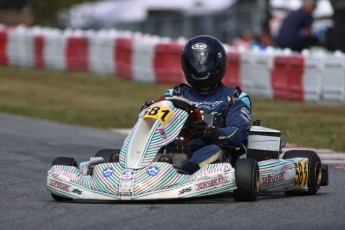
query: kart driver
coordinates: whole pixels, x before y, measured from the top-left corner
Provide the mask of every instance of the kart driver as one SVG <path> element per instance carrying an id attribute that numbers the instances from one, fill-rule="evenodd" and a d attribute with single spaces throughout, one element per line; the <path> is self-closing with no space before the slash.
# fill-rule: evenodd
<path id="1" fill-rule="evenodd" d="M 251 120 L 251 104 L 249 96 L 239 88 L 226 86 L 221 81 L 225 75 L 226 67 L 226 52 L 221 42 L 212 36 L 203 35 L 195 37 L 189 40 L 183 49 L 181 57 L 181 63 L 185 78 L 189 85 L 181 84 L 169 90 L 164 96 L 181 96 L 193 102 L 193 104 L 201 110 L 203 115 L 203 120 L 192 123 L 192 131 L 193 139 L 187 143 L 178 145 L 169 144 L 167 148 L 168 152 L 183 152 L 187 154 L 188 158 L 183 166 L 182 170 L 188 173 L 193 173 L 205 165 L 216 162 L 221 162 L 231 154 L 233 159 L 231 161 L 232 165 L 239 156 L 233 155 L 233 151 L 229 151 L 243 146 L 247 138 L 247 128 Z M 148 106 L 151 103 L 146 102 L 144 105 Z"/>

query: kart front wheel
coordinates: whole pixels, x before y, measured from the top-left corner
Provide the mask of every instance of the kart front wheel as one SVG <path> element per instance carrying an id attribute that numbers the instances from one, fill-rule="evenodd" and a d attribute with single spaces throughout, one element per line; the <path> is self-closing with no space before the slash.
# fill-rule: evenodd
<path id="1" fill-rule="evenodd" d="M 105 161 L 105 163 L 115 162 L 119 162 L 119 155 L 121 150 L 119 149 L 101 149 L 103 150 L 99 150 L 95 155 L 95 157 L 103 157 Z"/>
<path id="2" fill-rule="evenodd" d="M 56 165 L 71 166 L 78 167 L 77 164 L 76 160 L 74 158 L 66 157 L 58 157 L 56 158 L 55 158 L 52 164 L 52 166 Z M 71 198 L 63 197 L 58 195 L 52 194 L 51 193 L 52 198 L 57 201 L 70 201 L 73 199 Z"/>
<path id="3" fill-rule="evenodd" d="M 234 192 L 234 195 L 235 201 L 254 201 L 257 199 L 257 195 L 259 191 L 260 178 L 259 177 L 259 169 L 258 164 L 255 160 L 251 159 L 239 159 L 236 161 L 235 168 L 235 176 L 237 188 Z"/>
<path id="4" fill-rule="evenodd" d="M 314 151 L 306 150 L 291 150 L 289 151 L 288 151 L 284 154 L 283 159 L 300 158 L 307 158 L 309 163 L 308 164 L 308 179 L 307 181 L 308 191 L 286 191 L 285 194 L 288 195 L 314 195 L 319 189 L 321 185 L 322 177 L 322 166 L 321 161 L 319 157 Z"/>

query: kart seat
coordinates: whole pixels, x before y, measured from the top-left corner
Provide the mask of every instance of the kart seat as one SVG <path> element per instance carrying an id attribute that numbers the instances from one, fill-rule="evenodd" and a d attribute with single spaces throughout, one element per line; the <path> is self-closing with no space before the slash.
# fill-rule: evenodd
<path id="1" fill-rule="evenodd" d="M 153 161 L 156 162 L 163 162 L 171 164 L 173 164 L 175 168 L 177 168 L 181 169 L 188 158 L 186 154 L 182 153 L 170 153 L 166 154 L 158 153 Z"/>
<path id="2" fill-rule="evenodd" d="M 183 169 L 181 168 L 183 167 L 185 163 L 188 158 L 186 154 L 182 153 L 174 153 L 172 158 L 173 162 L 173 165 L 177 168 Z"/>

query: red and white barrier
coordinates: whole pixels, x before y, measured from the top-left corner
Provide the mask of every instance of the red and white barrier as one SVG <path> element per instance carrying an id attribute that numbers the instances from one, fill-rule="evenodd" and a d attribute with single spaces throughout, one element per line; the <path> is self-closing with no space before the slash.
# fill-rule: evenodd
<path id="1" fill-rule="evenodd" d="M 45 67 L 44 53 L 45 41 L 45 36 L 42 34 L 38 32 L 36 33 L 35 33 L 33 38 L 34 46 L 34 67 L 40 69 L 46 68 Z"/>
<path id="2" fill-rule="evenodd" d="M 272 74 L 272 80 L 273 94 L 275 99 L 281 99 L 296 100 L 303 101 L 304 96 L 303 93 L 303 81 L 304 61 L 304 57 L 299 54 L 292 54 L 290 55 L 279 55 L 274 58 L 274 64 Z"/>
<path id="3" fill-rule="evenodd" d="M 130 36 L 121 36 L 116 39 L 116 45 L 115 58 L 116 62 L 115 63 L 116 69 L 116 73 L 118 76 L 123 78 L 132 80 L 132 76 L 133 72 L 132 68 L 133 46 L 134 37 Z"/>
<path id="4" fill-rule="evenodd" d="M 158 42 L 159 42 L 159 38 L 157 37 L 138 37 L 134 39 L 133 48 L 133 54 L 132 52 L 133 57 L 132 62 L 133 80 L 139 81 L 150 82 L 155 82 L 154 59 L 155 51 L 155 47 Z"/>
<path id="5" fill-rule="evenodd" d="M 323 100 L 324 99 L 330 101 L 332 101 L 345 102 L 345 56 L 340 55 L 338 56 L 333 56 L 329 58 L 325 58 L 324 61 L 324 75 L 322 78 L 322 88 L 321 86 Z"/>
<path id="6" fill-rule="evenodd" d="M 65 52 L 66 46 L 67 37 L 71 34 L 71 31 L 67 31 L 63 32 L 58 30 L 53 29 L 44 32 L 45 40 L 45 45 L 43 51 L 43 58 L 45 63 L 45 67 L 48 69 L 52 69 L 65 70 L 67 69 Z"/>
<path id="7" fill-rule="evenodd" d="M 9 29 L 5 27 L 1 27 L 0 25 L 0 65 L 8 65 L 7 44 L 8 46 L 8 31 Z"/>
<path id="8" fill-rule="evenodd" d="M 7 41 L 7 48 L 6 46 L 8 60 L 8 64 L 14 66 L 33 67 L 33 53 L 34 55 L 33 49 L 34 45 L 33 38 L 33 30 L 25 27 L 17 27 L 9 30 L 7 36 L 8 40 Z"/>
<path id="9" fill-rule="evenodd" d="M 257 97 L 264 98 L 273 99 L 273 93 L 271 83 L 271 79 L 272 65 L 274 57 L 274 53 L 268 52 L 247 52 L 241 54 L 241 60 L 240 77 L 242 85 L 243 90 L 247 92 L 248 94 L 253 95 L 257 95 Z"/>
<path id="10" fill-rule="evenodd" d="M 160 83 L 175 83 L 184 82 L 184 78 L 181 65 L 181 59 L 182 49 L 184 45 L 184 41 L 161 41 L 155 45 L 154 58 L 155 82 Z"/>
<path id="11" fill-rule="evenodd" d="M 103 30 L 98 32 L 91 32 L 88 34 L 89 40 L 89 50 L 88 54 L 89 62 L 89 70 L 97 73 L 110 74 L 115 75 L 116 71 L 116 61 L 115 56 L 116 38 L 121 34 L 114 30 L 107 31 Z"/>
<path id="12" fill-rule="evenodd" d="M 227 69 L 224 77 L 223 82 L 225 85 L 229 85 L 242 88 L 241 79 L 241 72 L 240 74 L 241 66 L 241 61 L 240 54 L 238 51 L 232 50 L 231 51 L 227 51 Z"/>
<path id="13" fill-rule="evenodd" d="M 89 40 L 85 33 L 80 32 L 76 32 L 74 33 L 69 34 L 64 38 L 66 39 L 65 48 L 65 55 L 64 53 L 66 63 L 65 63 L 68 70 L 72 70 L 87 71 L 89 68 L 89 60 L 88 56 L 89 48 Z"/>
<path id="14" fill-rule="evenodd" d="M 303 82 L 304 101 L 310 101 L 315 102 L 320 101 L 321 97 L 322 81 L 322 77 L 325 73 L 324 72 L 324 68 L 323 57 L 321 56 L 306 56 L 305 59 L 304 65 Z"/>
<path id="15" fill-rule="evenodd" d="M 48 28 L 6 27 L 0 25 L 0 64 L 18 66 L 64 70 L 91 71 L 98 73 L 109 74 L 131 80 L 160 83 L 178 84 L 185 81 L 182 72 L 180 56 L 186 40 L 174 40 L 136 33 L 112 30 L 86 31 L 61 30 Z M 312 53 L 305 52 L 301 54 L 288 52 L 272 48 L 264 50 L 247 50 L 243 52 L 233 47 L 225 46 L 227 51 L 227 71 L 223 80 L 224 84 L 240 87 L 252 97 L 274 99 L 279 99 L 305 101 L 316 101 L 324 100 L 340 102 L 345 102 L 345 56 L 341 54 L 330 54 L 316 55 Z"/>

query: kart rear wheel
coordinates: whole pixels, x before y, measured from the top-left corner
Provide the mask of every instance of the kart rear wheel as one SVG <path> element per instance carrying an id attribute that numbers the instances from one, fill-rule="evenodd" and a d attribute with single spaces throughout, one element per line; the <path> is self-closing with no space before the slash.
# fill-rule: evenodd
<path id="1" fill-rule="evenodd" d="M 101 149 L 103 150 L 99 150 L 95 155 L 95 157 L 103 157 L 105 161 L 105 163 L 114 162 L 119 162 L 119 155 L 121 150 L 119 149 Z"/>
<path id="2" fill-rule="evenodd" d="M 52 164 L 52 166 L 57 165 L 71 166 L 78 167 L 76 160 L 74 158 L 66 157 L 59 157 L 55 158 Z M 69 201 L 73 200 L 72 198 L 68 198 L 60 196 L 53 194 L 51 194 L 52 198 L 57 201 Z"/>
<path id="3" fill-rule="evenodd" d="M 322 166 L 321 161 L 319 157 L 314 151 L 306 150 L 292 150 L 288 151 L 284 154 L 283 159 L 300 158 L 307 158 L 309 162 L 308 167 L 308 182 L 307 180 L 308 187 L 308 191 L 286 191 L 285 194 L 288 195 L 314 195 L 319 189 L 321 185 L 322 173 Z"/>
<path id="4" fill-rule="evenodd" d="M 259 175 L 259 169 L 258 164 L 255 160 L 251 159 L 239 159 L 236 161 L 235 168 L 235 176 L 237 188 L 234 192 L 234 195 L 235 201 L 241 202 L 242 201 L 254 201 L 257 199 L 257 195 L 259 191 L 260 180 Z"/>

